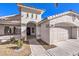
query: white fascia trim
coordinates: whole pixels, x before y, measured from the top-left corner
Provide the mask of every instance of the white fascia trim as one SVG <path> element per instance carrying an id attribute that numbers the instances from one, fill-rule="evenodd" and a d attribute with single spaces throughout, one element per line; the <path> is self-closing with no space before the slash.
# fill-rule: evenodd
<path id="1" fill-rule="evenodd" d="M 63 13 L 62 13 L 51 16 L 47 17 L 48 20 L 61 16 L 71 13 L 76 15 L 79 16 L 79 14 L 73 11 L 68 11 Z"/>
<path id="2" fill-rule="evenodd" d="M 5 18 L 12 17 L 17 15 L 19 14 L 12 14 L 14 15 L 2 16 L 0 18 Z"/>

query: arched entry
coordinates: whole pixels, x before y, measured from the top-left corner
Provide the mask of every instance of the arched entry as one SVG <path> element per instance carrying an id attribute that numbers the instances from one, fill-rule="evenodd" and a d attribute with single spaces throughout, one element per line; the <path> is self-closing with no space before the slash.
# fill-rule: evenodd
<path id="1" fill-rule="evenodd" d="M 55 24 L 55 26 L 53 30 L 54 33 L 53 33 L 55 37 L 55 39 L 53 40 L 57 41 L 61 41 L 69 39 L 77 39 L 77 26 L 74 24 L 72 23 L 63 22 Z"/>
<path id="2" fill-rule="evenodd" d="M 26 35 L 27 33 L 27 37 L 36 37 L 36 23 L 34 22 L 28 22 L 27 24 L 27 28 L 26 33 L 27 31 Z"/>

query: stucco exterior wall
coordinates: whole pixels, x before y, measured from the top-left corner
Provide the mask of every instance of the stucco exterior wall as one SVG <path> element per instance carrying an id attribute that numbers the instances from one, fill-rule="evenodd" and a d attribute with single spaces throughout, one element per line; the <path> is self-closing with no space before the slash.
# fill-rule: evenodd
<path id="1" fill-rule="evenodd" d="M 0 25 L 0 35 L 4 35 L 4 26 L 2 25 Z"/>
<path id="2" fill-rule="evenodd" d="M 72 18 L 72 17 L 68 15 L 64 15 L 66 16 L 63 16 L 53 19 L 50 20 L 50 26 L 54 24 L 60 23 L 63 22 L 73 23 Z"/>
<path id="3" fill-rule="evenodd" d="M 49 22 L 44 22 L 46 23 L 42 23 L 41 26 L 41 40 L 42 40 L 47 43 L 48 43 L 49 45 L 50 41 L 49 35 L 50 37 L 49 30 L 49 26 L 48 28 Z"/>
<path id="4" fill-rule="evenodd" d="M 41 26 L 37 25 L 36 28 L 36 39 L 41 39 Z"/>
<path id="5" fill-rule="evenodd" d="M 42 20 L 41 15 L 42 14 L 37 14 L 29 13 L 22 11 L 21 14 L 22 18 L 21 16 L 21 23 L 26 24 L 31 21 L 33 21 L 38 22 Z M 28 17 L 27 15 L 28 13 Z M 36 17 L 37 15 L 37 19 Z M 32 16 L 32 14 L 33 14 L 33 15 Z"/>
<path id="6" fill-rule="evenodd" d="M 41 14 L 37 14 L 33 12 L 30 12 L 33 10 L 29 11 L 28 9 L 29 13 L 27 11 L 25 7 L 24 10 L 21 11 L 21 35 L 22 37 L 26 37 L 25 41 L 26 39 L 27 41 L 27 36 L 26 31 L 27 27 L 27 23 L 31 22 L 35 22 L 35 24 L 37 24 L 37 23 L 41 21 Z M 36 38 L 39 39 L 39 37 L 38 37 L 40 33 L 38 31 L 41 29 L 36 25 L 36 31 L 35 35 L 36 33 Z M 34 34 L 33 32 L 32 34 Z"/>
<path id="7" fill-rule="evenodd" d="M 78 40 L 79 38 L 79 27 L 78 30 L 78 34 L 77 32 L 78 36 Z"/>

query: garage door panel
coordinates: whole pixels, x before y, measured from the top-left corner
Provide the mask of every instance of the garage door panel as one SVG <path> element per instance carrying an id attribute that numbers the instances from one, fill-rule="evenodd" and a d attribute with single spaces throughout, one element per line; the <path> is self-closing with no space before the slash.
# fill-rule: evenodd
<path id="1" fill-rule="evenodd" d="M 63 28 L 55 28 L 54 31 L 55 29 L 54 34 L 56 38 L 55 37 L 55 41 L 61 41 L 69 39 L 68 38 L 68 30 Z"/>

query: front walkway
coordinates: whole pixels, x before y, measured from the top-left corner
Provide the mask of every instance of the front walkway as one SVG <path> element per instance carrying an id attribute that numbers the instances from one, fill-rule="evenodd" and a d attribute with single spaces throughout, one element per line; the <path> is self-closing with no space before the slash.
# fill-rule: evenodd
<path id="1" fill-rule="evenodd" d="M 38 44 L 40 43 L 35 40 L 37 39 L 29 39 L 29 42 L 31 50 L 31 55 L 29 56 L 49 56 L 50 54 L 41 46 L 43 45 Z"/>

